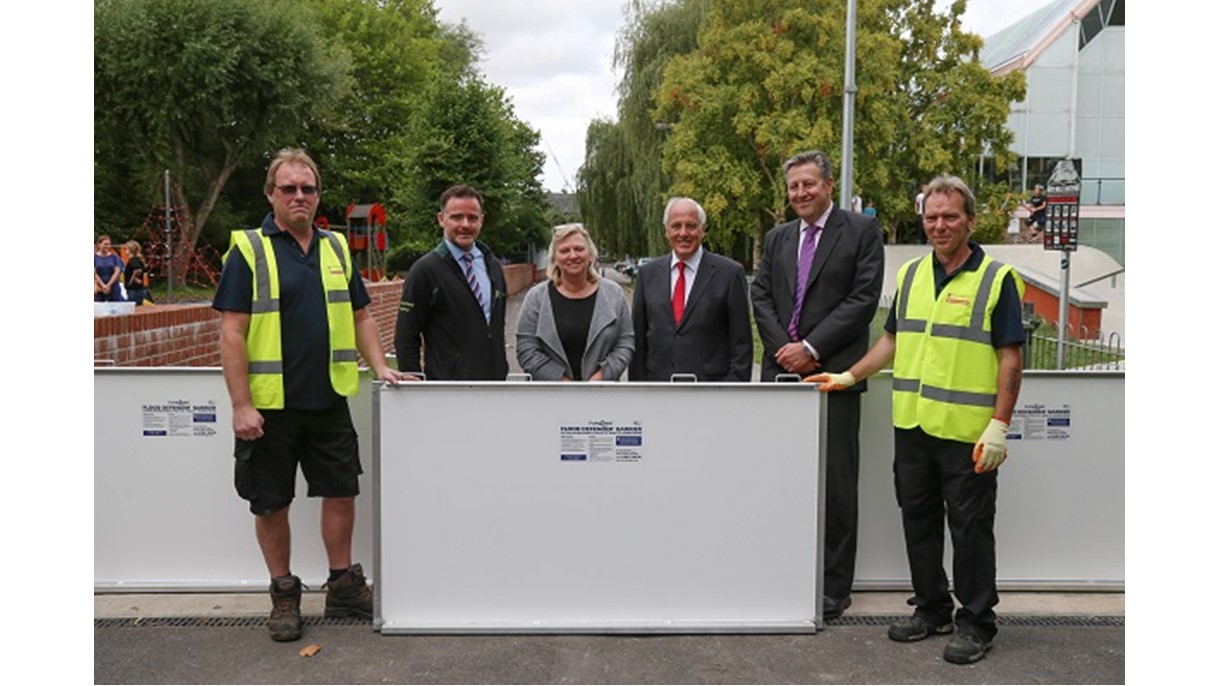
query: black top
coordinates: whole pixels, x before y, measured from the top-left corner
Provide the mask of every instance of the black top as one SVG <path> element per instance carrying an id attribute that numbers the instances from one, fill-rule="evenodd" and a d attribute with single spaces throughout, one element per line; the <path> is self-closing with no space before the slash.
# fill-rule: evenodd
<path id="1" fill-rule="evenodd" d="M 1021 300 L 1018 294 L 1013 276 L 1009 272 L 1002 281 L 1000 295 L 991 317 L 991 334 L 993 347 L 999 348 L 1016 343 L 1026 343 L 1026 338 L 1021 316 Z M 971 241 L 969 245 L 971 254 L 964 264 L 952 273 L 946 273 L 942 264 L 934 255 L 932 259 L 935 284 L 935 293 L 937 297 L 948 283 L 959 273 L 965 271 L 976 271 L 981 265 L 984 253 L 979 245 Z M 885 328 L 890 334 L 896 334 L 896 306 L 890 309 Z"/>
<path id="2" fill-rule="evenodd" d="M 1047 199 L 1045 195 L 1035 195 L 1031 196 L 1030 204 L 1032 208 L 1030 219 L 1032 223 L 1036 223 L 1040 226 L 1044 226 L 1046 222 L 1046 207 Z"/>
<path id="3" fill-rule="evenodd" d="M 555 319 L 557 332 L 564 348 L 573 380 L 581 381 L 582 361 L 586 346 L 595 305 L 597 291 L 595 290 L 587 296 L 577 299 L 569 298 L 560 293 L 554 282 L 550 282 L 548 289 L 551 304 Z"/>
<path id="4" fill-rule="evenodd" d="M 327 303 L 320 271 L 319 233 L 315 230 L 307 253 L 303 253 L 295 238 L 275 225 L 273 215 L 268 213 L 260 230 L 271 238 L 280 284 L 279 302 L 281 326 L 281 350 L 284 372 L 285 408 L 290 409 L 318 410 L 331 407 L 343 398 L 333 390 L 329 375 L 330 348 Z M 233 249 L 226 259 L 213 304 L 216 310 L 250 313 L 253 293 L 252 272 L 240 250 Z M 358 270 L 352 265 L 349 292 L 353 311 L 366 307 L 371 301 Z"/>
<path id="5" fill-rule="evenodd" d="M 132 256 L 129 260 L 124 271 L 124 284 L 129 291 L 135 288 L 144 288 L 144 275 L 145 265 L 138 256 Z"/>

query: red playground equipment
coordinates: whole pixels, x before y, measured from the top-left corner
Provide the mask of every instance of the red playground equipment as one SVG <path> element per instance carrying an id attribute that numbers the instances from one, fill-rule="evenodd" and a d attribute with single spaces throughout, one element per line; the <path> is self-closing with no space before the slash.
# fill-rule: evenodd
<path id="1" fill-rule="evenodd" d="M 183 252 L 182 247 L 186 241 L 183 229 L 177 219 L 181 210 L 178 206 L 171 207 L 172 228 L 173 232 L 172 243 L 166 241 L 165 206 L 152 206 L 141 227 L 132 234 L 131 238 L 141 243 L 147 274 L 163 282 L 169 275 L 169 252 L 171 245 L 174 252 L 173 262 L 176 284 L 210 288 L 216 287 L 220 273 L 222 255 L 207 243 L 199 242 L 190 252 Z"/>
<path id="2" fill-rule="evenodd" d="M 349 205 L 346 213 L 347 227 L 347 237 L 354 264 L 365 279 L 373 282 L 386 280 L 386 270 L 385 255 L 388 244 L 386 229 L 386 213 L 384 207 L 379 203 Z"/>

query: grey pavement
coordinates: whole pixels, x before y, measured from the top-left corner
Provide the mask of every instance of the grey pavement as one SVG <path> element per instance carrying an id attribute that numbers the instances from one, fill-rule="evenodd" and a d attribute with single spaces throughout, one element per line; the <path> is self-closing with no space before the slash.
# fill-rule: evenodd
<path id="1" fill-rule="evenodd" d="M 727 635 L 381 635 L 366 622 L 321 619 L 323 593 L 309 591 L 302 602 L 307 624 L 301 641 L 277 644 L 269 639 L 264 624 L 270 601 L 262 594 L 156 594 L 95 596 L 94 679 L 96 683 L 531 683 L 742 683 L 1123 683 L 1126 679 L 1124 595 L 1111 593 L 1001 593 L 1000 631 L 992 651 L 981 662 L 968 666 L 949 665 L 940 657 L 947 637 L 934 637 L 911 645 L 892 642 L 884 634 L 889 621 L 908 613 L 903 592 L 857 592 L 852 608 L 815 634 Z M 311 657 L 300 656 L 301 649 L 313 645 L 321 649 Z"/>

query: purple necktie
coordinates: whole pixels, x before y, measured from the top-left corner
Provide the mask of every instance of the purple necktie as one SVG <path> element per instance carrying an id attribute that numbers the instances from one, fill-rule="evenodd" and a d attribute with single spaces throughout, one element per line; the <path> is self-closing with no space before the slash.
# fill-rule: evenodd
<path id="1" fill-rule="evenodd" d="M 794 305 L 792 315 L 787 330 L 792 341 L 800 340 L 798 327 L 802 306 L 810 272 L 816 249 L 818 233 L 821 231 L 821 227 L 810 225 L 805 228 L 806 234 L 800 250 L 796 288 L 794 290 Z"/>

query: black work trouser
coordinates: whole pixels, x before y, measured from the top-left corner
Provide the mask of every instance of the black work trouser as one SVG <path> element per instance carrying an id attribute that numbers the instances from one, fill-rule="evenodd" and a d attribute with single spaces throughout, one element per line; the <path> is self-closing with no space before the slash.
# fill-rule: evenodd
<path id="1" fill-rule="evenodd" d="M 853 583 L 857 548 L 859 459 L 859 435 L 861 394 L 856 392 L 828 393 L 826 466 L 823 594 L 831 598 L 842 599 L 850 594 Z"/>
<path id="2" fill-rule="evenodd" d="M 973 470 L 973 444 L 933 437 L 918 429 L 896 429 L 894 470 L 897 499 L 902 512 L 904 534 L 914 594 L 910 602 L 925 619 L 939 626 L 954 620 L 959 631 L 990 640 L 996 633 L 996 616 L 992 608 L 998 603 L 994 525 L 997 490 L 997 471 L 976 475 Z M 961 606 L 955 614 L 944 567 L 944 526 L 946 515 L 953 544 L 953 571 L 954 593 Z"/>

